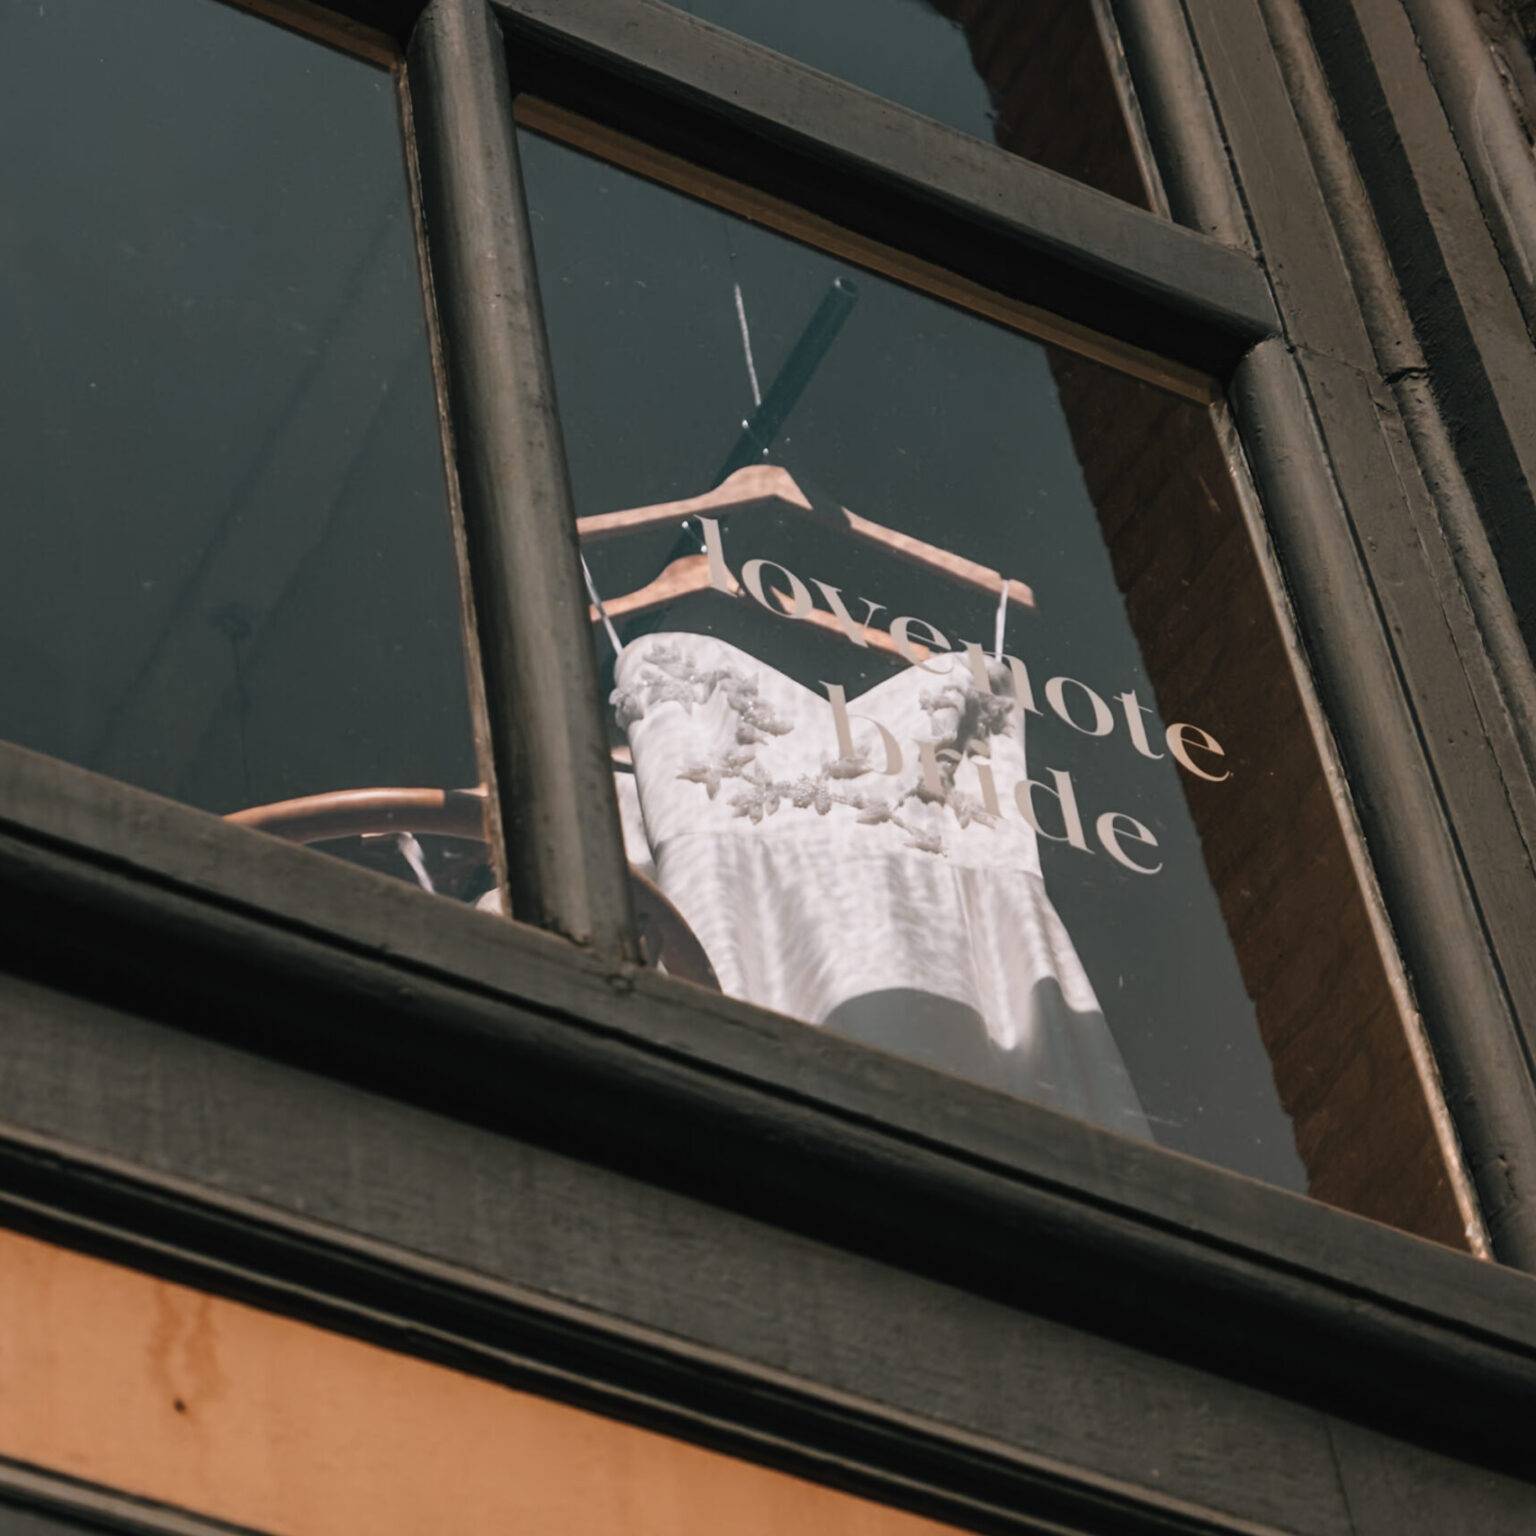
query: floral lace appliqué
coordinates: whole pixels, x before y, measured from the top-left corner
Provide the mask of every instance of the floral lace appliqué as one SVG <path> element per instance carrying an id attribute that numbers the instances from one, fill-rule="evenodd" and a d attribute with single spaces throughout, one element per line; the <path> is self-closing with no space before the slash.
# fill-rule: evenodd
<path id="1" fill-rule="evenodd" d="M 844 786 L 874 771 L 864 755 L 829 759 L 815 772 L 789 780 L 773 778 L 756 760 L 757 746 L 792 730 L 760 696 L 757 679 L 733 667 L 697 668 L 673 646 L 658 643 L 645 653 L 631 682 L 615 689 L 610 697 L 619 725 L 626 728 L 660 705 L 674 702 L 689 712 L 719 692 L 736 718 L 735 746 L 685 766 L 677 777 L 703 786 L 709 799 L 715 799 L 726 781 L 739 785 L 729 799 L 733 814 L 757 824 L 786 806 L 826 816 L 835 805 L 854 809 L 859 825 L 894 825 L 907 834 L 907 846 L 940 856 L 946 851 L 941 831 L 902 812 L 910 801 L 925 806 L 940 800 L 963 829 L 974 822 L 994 826 L 996 820 L 976 797 L 954 787 L 955 762 L 969 749 L 989 754 L 991 736 L 1012 734 L 1015 701 L 1005 693 L 981 693 L 956 681 L 922 693 L 919 703 L 934 722 L 934 745 L 944 792 L 936 797 L 922 780 L 894 801 L 862 788 Z"/>

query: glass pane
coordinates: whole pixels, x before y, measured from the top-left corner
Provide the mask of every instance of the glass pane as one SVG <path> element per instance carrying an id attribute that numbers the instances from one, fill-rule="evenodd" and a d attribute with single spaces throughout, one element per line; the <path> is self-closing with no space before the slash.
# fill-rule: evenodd
<path id="1" fill-rule="evenodd" d="M 0 60 L 0 139 L 25 149 L 0 163 L 0 456 L 6 467 L 0 538 L 0 736 L 222 815 L 332 791 L 475 786 L 457 585 L 394 85 L 387 73 L 207 0 L 69 0 L 6 8 Z M 437 796 L 393 815 L 387 802 L 331 804 L 329 823 L 282 814 L 267 824 L 296 838 L 339 829 L 372 833 L 325 847 L 468 898 L 487 888 L 483 845 L 464 837 L 401 841 L 405 832 L 479 827 L 478 801 Z"/>
<path id="2" fill-rule="evenodd" d="M 1456 1242 L 1460 1223 L 1288 650 L 1209 406 L 976 317 L 545 139 L 524 133 L 523 154 L 558 390 L 613 728 L 618 793 L 652 943 L 667 967 L 813 1024 L 1109 1127 Z"/>
<path id="3" fill-rule="evenodd" d="M 838 0 L 667 0 L 683 10 L 913 110 L 1139 206 L 1149 201 L 1101 26 L 1108 27 L 1091 0 Z"/>

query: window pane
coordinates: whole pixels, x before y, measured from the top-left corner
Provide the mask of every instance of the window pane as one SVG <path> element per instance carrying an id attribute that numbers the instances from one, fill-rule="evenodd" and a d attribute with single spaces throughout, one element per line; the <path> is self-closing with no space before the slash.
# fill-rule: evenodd
<path id="1" fill-rule="evenodd" d="M 1148 197 L 1105 41 L 1107 23 L 1092 0 L 839 0 L 667 0 L 683 10 L 867 90 L 1122 199 L 1147 207 Z"/>
<path id="2" fill-rule="evenodd" d="M 68 0 L 6 9 L 0 61 L 0 138 L 27 148 L 0 163 L 0 451 L 6 470 L 0 537 L 1 737 L 220 814 L 332 791 L 477 784 L 465 685 L 457 586 L 395 93 L 390 75 L 249 16 L 206 0 Z M 390 835 L 325 845 L 412 880 L 415 859 L 439 888 L 474 897 L 487 885 L 480 843 L 436 838 L 417 848 Z M 354 809 L 332 825 L 370 831 L 443 825 L 429 809 L 398 820 Z M 467 800 L 441 813 L 478 825 L 477 805 Z"/>
<path id="3" fill-rule="evenodd" d="M 962 311 L 526 132 L 521 139 L 547 318 L 606 689 L 611 694 L 617 786 L 652 948 L 670 968 L 707 980 L 689 935 L 725 991 L 954 1074 L 1454 1242 L 1460 1226 L 1347 843 L 1211 407 Z"/>

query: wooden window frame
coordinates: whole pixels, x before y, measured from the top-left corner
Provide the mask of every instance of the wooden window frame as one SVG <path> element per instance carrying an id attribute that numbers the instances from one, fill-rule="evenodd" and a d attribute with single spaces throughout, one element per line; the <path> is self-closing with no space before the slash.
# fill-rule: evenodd
<path id="1" fill-rule="evenodd" d="M 1345 269 L 1312 273 L 1322 297 L 1284 289 L 1266 268 L 1264 210 L 1238 224 L 1236 187 L 1212 159 L 1168 43 L 1170 17 L 1160 0 L 1121 0 L 1126 37 L 1154 87 L 1147 114 L 1166 161 L 1195 170 L 1174 188 L 1185 225 L 1126 205 L 724 32 L 656 0 L 497 0 L 485 6 L 428 8 L 413 37 L 411 63 L 425 219 L 439 293 L 449 401 L 479 611 L 502 820 L 519 834 L 513 910 L 621 956 L 634 953 L 615 819 L 591 813 L 605 769 L 596 721 L 575 741 L 563 699 L 592 696 L 569 500 L 514 139 L 512 98 L 523 90 L 599 125 L 853 229 L 854 233 L 1122 344 L 1215 374 L 1227 391 L 1268 518 L 1404 958 L 1453 1100 L 1475 1095 L 1485 1110 L 1457 1125 L 1498 1252 L 1513 1261 L 1536 1258 L 1532 1213 L 1507 1199 L 1510 1153 L 1536 1168 L 1536 1114 L 1507 963 L 1519 929 L 1506 921 L 1503 951 L 1475 887 L 1502 875 L 1469 862 L 1462 819 L 1475 818 L 1485 846 L 1505 833 L 1433 751 L 1443 695 L 1466 688 L 1438 656 L 1415 692 L 1382 574 L 1372 569 L 1356 504 L 1382 503 L 1370 480 L 1389 444 L 1344 447 L 1377 436 L 1376 353 L 1348 347 L 1366 334 Z M 525 697 L 540 677 L 562 718 L 559 729 L 525 714 L 497 721 L 494 703 Z M 1300 333 L 1311 321 L 1345 338 L 1314 353 Z M 1209 11 L 1206 30 L 1236 40 L 1231 8 Z M 538 574 L 517 592 L 493 574 L 515 566 Z M 1229 244 L 1186 227 L 1204 217 Z M 559 601 L 528 601 L 532 584 Z"/>

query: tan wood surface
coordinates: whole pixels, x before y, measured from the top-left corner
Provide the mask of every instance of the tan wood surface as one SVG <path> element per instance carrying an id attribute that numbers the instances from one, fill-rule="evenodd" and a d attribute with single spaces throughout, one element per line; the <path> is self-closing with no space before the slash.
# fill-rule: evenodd
<path id="1" fill-rule="evenodd" d="M 516 1532 L 518 1536 L 780 1536 L 789 1531 L 823 1536 L 938 1536 L 952 1529 L 787 1475 L 9 1233 L 0 1231 L 0 1455 L 281 1536 L 440 1536 L 444 1533 Z"/>

